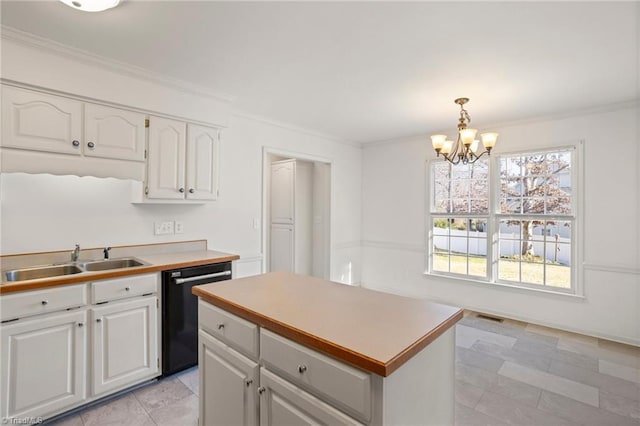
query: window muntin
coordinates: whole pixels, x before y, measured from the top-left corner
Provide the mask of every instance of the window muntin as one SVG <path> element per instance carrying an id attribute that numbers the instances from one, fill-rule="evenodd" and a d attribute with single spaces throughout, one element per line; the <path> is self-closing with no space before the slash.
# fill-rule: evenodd
<path id="1" fill-rule="evenodd" d="M 525 152 L 494 157 L 496 176 L 490 178 L 488 161 L 479 161 L 472 165 L 453 165 L 437 160 L 431 163 L 430 257 L 430 273 L 458 276 L 527 287 L 542 288 L 560 292 L 575 292 L 575 259 L 575 177 L 574 173 L 575 147 L 538 152 Z M 490 206 L 490 189 L 495 192 L 495 206 Z"/>

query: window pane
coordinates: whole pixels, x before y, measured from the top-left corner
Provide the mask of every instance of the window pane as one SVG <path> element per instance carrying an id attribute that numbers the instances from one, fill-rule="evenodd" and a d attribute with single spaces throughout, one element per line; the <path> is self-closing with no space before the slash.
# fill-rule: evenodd
<path id="1" fill-rule="evenodd" d="M 530 262 L 524 260 L 521 264 L 522 273 L 522 277 L 521 279 L 523 283 L 540 284 L 540 285 L 544 284 L 544 264 L 538 261 Z"/>
<path id="2" fill-rule="evenodd" d="M 442 272 L 449 272 L 449 256 L 448 252 L 442 250 L 436 249 L 433 255 L 433 271 Z"/>
<path id="3" fill-rule="evenodd" d="M 506 281 L 511 281 L 520 282 L 520 263 L 517 256 L 514 258 L 504 258 L 501 256 L 498 263 L 498 268 L 499 274 L 498 279 Z"/>

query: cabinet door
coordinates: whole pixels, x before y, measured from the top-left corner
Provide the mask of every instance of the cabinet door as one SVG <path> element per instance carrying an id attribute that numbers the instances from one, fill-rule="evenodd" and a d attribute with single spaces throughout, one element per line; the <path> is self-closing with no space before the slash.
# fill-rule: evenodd
<path id="1" fill-rule="evenodd" d="M 86 337 L 86 310 L 74 311 L 40 316 L 34 319 L 10 323 L 0 326 L 1 356 L 1 377 L 0 404 L 2 417 L 17 418 L 47 416 L 58 413 L 82 401 L 85 397 L 86 358 L 87 354 Z"/>
<path id="2" fill-rule="evenodd" d="M 258 424 L 258 402 L 257 393 L 259 373 L 259 368 L 257 364 L 214 338 L 200 329 L 199 334 L 200 410 L 199 417 L 201 425 L 213 426 L 240 425 L 250 426 Z"/>
<path id="3" fill-rule="evenodd" d="M 270 271 L 283 271 L 294 272 L 294 229 L 293 225 L 288 225 L 272 224 L 270 230 L 270 250 L 269 254 L 270 258 Z"/>
<path id="4" fill-rule="evenodd" d="M 147 297 L 139 299 L 112 303 L 92 309 L 91 316 L 93 335 L 93 395 L 98 395 L 153 376 L 159 374 L 158 361 L 157 312 L 157 297 Z"/>
<path id="5" fill-rule="evenodd" d="M 360 423 L 313 396 L 261 367 L 260 372 L 260 383 L 262 392 L 260 399 L 260 426 L 297 425 L 362 425 Z"/>
<path id="6" fill-rule="evenodd" d="M 272 163 L 271 168 L 271 191 L 270 203 L 271 223 L 293 224 L 294 220 L 294 191 L 295 169 L 295 162 L 291 161 L 280 162 Z"/>
<path id="7" fill-rule="evenodd" d="M 2 86 L 2 146 L 22 149 L 79 155 L 81 151 L 82 110 L 80 102 L 61 97 L 39 93 L 7 86 Z"/>
<path id="8" fill-rule="evenodd" d="M 144 161 L 145 137 L 145 115 L 130 111 L 87 103 L 85 107 L 85 134 L 83 151 L 85 155 L 106 158 L 140 161 Z"/>
<path id="9" fill-rule="evenodd" d="M 150 116 L 148 156 L 148 198 L 163 199 L 185 199 L 185 154 L 186 132 L 186 123 L 174 120 Z"/>
<path id="10" fill-rule="evenodd" d="M 218 130 L 190 124 L 188 124 L 187 132 L 186 173 L 186 198 L 196 200 L 216 200 L 218 193 L 219 144 Z"/>

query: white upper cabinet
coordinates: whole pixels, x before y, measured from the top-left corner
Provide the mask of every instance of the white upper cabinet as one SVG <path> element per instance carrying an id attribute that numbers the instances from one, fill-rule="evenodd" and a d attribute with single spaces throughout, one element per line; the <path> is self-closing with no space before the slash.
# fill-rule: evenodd
<path id="1" fill-rule="evenodd" d="M 196 200 L 216 200 L 218 191 L 219 137 L 219 133 L 217 129 L 209 128 L 192 124 L 188 124 L 187 129 L 187 136 L 186 175 L 187 189 L 186 198 Z"/>
<path id="2" fill-rule="evenodd" d="M 144 161 L 145 137 L 145 115 L 140 113 L 88 103 L 85 106 L 85 137 L 83 142 L 85 155 L 98 157 L 138 161 Z"/>
<path id="3" fill-rule="evenodd" d="M 146 199 L 159 200 L 204 201 L 217 199 L 218 191 L 218 174 L 219 136 L 218 129 L 205 127 L 189 123 L 151 116 L 149 126 L 148 154 Z"/>
<path id="4" fill-rule="evenodd" d="M 2 146 L 21 149 L 79 155 L 81 151 L 82 127 L 82 103 L 71 99 L 29 91 L 9 86 L 2 86 Z"/>
<path id="5" fill-rule="evenodd" d="M 295 184 L 295 161 L 283 161 L 281 162 L 274 162 L 271 166 L 271 222 L 282 224 L 294 224 L 294 204 L 295 200 L 294 196 Z"/>
<path id="6" fill-rule="evenodd" d="M 149 134 L 148 175 L 148 198 L 169 199 L 175 199 L 179 200 L 185 198 L 185 156 L 186 134 L 186 123 L 179 121 L 156 117 L 150 117 Z"/>

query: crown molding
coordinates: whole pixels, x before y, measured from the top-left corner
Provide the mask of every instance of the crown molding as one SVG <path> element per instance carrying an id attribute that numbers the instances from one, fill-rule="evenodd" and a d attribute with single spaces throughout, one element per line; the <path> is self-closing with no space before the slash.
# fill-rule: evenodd
<path id="1" fill-rule="evenodd" d="M 215 93 L 208 88 L 179 79 L 163 75 L 159 73 L 92 53 L 23 31 L 4 25 L 0 25 L 1 39 L 12 42 L 48 53 L 51 53 L 89 65 L 99 67 L 123 75 L 146 81 L 149 81 L 187 93 L 205 97 L 224 103 L 231 103 L 236 99 L 230 95 Z"/>
<path id="2" fill-rule="evenodd" d="M 246 119 L 293 131 L 311 136 L 329 140 L 338 143 L 354 147 L 360 149 L 364 146 L 361 143 L 344 139 L 335 136 L 326 134 L 287 123 L 281 122 L 256 115 L 250 114 L 237 110 L 231 113 L 232 115 L 237 117 Z"/>
<path id="3" fill-rule="evenodd" d="M 541 115 L 523 119 L 493 123 L 483 125 L 483 128 L 504 128 L 545 122 L 575 117 L 580 116 L 605 113 L 628 109 L 640 108 L 640 99 L 633 99 L 615 103 L 585 108 L 577 110 L 556 113 L 554 114 Z M 414 142 L 418 140 L 427 141 L 430 134 L 441 133 L 446 133 L 446 130 L 440 129 L 432 131 L 428 134 L 424 133 L 389 139 L 361 143 L 363 149 L 367 148 L 398 144 L 403 143 Z"/>

